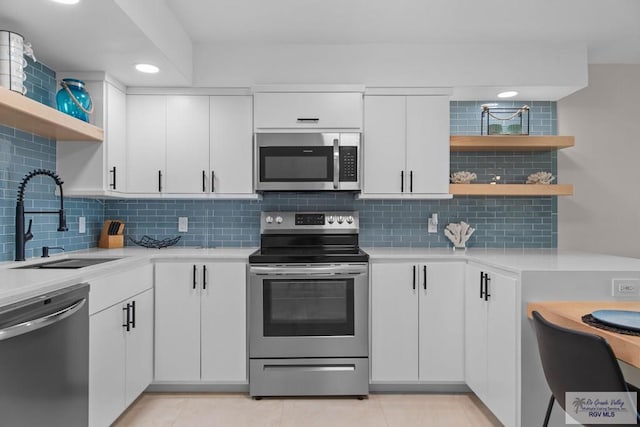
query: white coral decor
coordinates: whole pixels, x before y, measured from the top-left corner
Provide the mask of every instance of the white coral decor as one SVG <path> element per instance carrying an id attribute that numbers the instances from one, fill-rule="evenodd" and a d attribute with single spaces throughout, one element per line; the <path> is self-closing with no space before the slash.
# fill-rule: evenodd
<path id="1" fill-rule="evenodd" d="M 554 179 L 555 181 L 555 177 L 549 172 L 540 171 L 535 173 L 528 176 L 526 183 L 529 184 L 550 184 Z"/>
<path id="2" fill-rule="evenodd" d="M 455 248 L 464 248 L 466 245 L 466 241 L 468 240 L 475 230 L 468 224 L 463 221 L 459 223 L 451 223 L 446 226 L 444 230 L 445 236 L 453 243 Z"/>
<path id="3" fill-rule="evenodd" d="M 477 175 L 475 173 L 467 171 L 459 171 L 452 174 L 451 173 L 450 181 L 451 183 L 460 184 L 468 184 L 477 179 Z"/>

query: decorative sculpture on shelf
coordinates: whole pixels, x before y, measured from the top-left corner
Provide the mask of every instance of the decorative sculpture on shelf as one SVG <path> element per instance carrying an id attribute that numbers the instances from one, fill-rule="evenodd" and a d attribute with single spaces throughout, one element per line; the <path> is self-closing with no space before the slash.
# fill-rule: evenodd
<path id="1" fill-rule="evenodd" d="M 529 184 L 551 184 L 551 182 L 555 180 L 555 177 L 549 172 L 540 171 L 535 173 L 528 176 L 526 183 Z"/>
<path id="2" fill-rule="evenodd" d="M 450 178 L 450 182 L 456 184 L 468 184 L 477 179 L 477 174 L 472 172 L 466 171 L 458 171 L 451 174 Z"/>
<path id="3" fill-rule="evenodd" d="M 446 226 L 444 230 L 445 236 L 452 242 L 454 246 L 454 250 L 459 249 L 466 249 L 466 243 L 475 230 L 475 229 L 465 222 L 461 221 L 460 223 L 451 223 Z"/>

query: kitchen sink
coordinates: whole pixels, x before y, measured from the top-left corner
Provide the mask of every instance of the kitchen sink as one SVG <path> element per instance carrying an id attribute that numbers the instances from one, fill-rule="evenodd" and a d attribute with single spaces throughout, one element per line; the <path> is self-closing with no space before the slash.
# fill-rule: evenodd
<path id="1" fill-rule="evenodd" d="M 121 259 L 122 258 L 63 258 L 65 259 L 56 260 L 37 264 L 33 264 L 21 267 L 17 267 L 17 269 L 78 269 Z"/>

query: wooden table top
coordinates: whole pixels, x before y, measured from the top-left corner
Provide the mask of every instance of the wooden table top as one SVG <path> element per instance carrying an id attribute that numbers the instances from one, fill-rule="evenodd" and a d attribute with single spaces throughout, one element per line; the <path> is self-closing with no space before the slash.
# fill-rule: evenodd
<path id="1" fill-rule="evenodd" d="M 527 304 L 527 316 L 532 319 L 531 311 L 538 311 L 544 318 L 550 322 L 567 328 L 595 334 L 601 336 L 607 340 L 617 358 L 635 367 L 640 368 L 640 336 L 625 335 L 596 328 L 584 323 L 581 319 L 583 315 L 592 313 L 594 311 L 603 309 L 618 310 L 640 311 L 640 301 L 633 301 L 625 302 L 617 301 L 613 302 L 609 301 L 546 301 L 544 302 L 532 302 Z"/>

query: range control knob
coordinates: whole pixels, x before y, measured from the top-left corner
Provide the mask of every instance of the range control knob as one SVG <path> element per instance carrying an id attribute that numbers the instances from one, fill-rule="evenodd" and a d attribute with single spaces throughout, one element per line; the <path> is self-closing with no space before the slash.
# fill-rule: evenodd
<path id="1" fill-rule="evenodd" d="M 342 216 L 338 216 L 337 221 L 340 225 L 341 224 L 344 222 L 344 218 Z"/>
<path id="2" fill-rule="evenodd" d="M 327 221 L 329 224 L 333 224 L 335 222 L 335 218 L 333 216 L 329 216 L 328 218 L 327 216 Z"/>
<path id="3" fill-rule="evenodd" d="M 346 221 L 348 224 L 352 224 L 354 221 L 354 220 L 353 216 L 347 216 Z"/>
<path id="4" fill-rule="evenodd" d="M 277 224 L 281 224 L 283 222 L 283 218 L 281 216 L 277 216 L 275 219 L 275 221 Z"/>
<path id="5" fill-rule="evenodd" d="M 266 223 L 269 224 L 273 223 L 273 219 L 274 220 L 272 216 L 267 216 L 265 219 Z"/>

